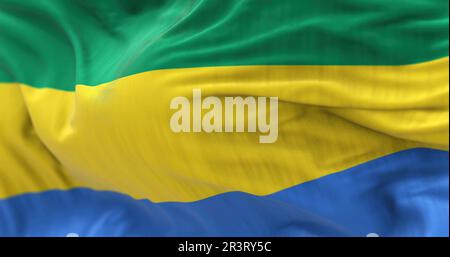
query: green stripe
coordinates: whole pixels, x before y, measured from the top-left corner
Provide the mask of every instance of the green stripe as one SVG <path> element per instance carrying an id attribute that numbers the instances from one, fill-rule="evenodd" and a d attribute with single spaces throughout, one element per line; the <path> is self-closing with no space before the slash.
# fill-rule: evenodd
<path id="1" fill-rule="evenodd" d="M 448 56 L 448 0 L 342 0 L 338 1 L 320 0 L 253 0 L 163 1 L 117 0 L 71 1 L 52 0 L 38 1 L 0 0 L 0 81 L 8 82 L 17 81 L 40 87 L 52 87 L 65 90 L 73 90 L 76 84 L 96 85 L 121 77 L 149 70 L 171 68 L 243 65 L 397 65 L 418 63 Z"/>

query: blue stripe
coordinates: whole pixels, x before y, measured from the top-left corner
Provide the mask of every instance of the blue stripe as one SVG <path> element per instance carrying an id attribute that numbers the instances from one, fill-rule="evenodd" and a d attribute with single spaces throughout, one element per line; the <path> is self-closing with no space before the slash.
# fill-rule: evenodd
<path id="1" fill-rule="evenodd" d="M 76 233 L 82 236 L 311 236 L 364 236 L 369 233 L 376 233 L 382 236 L 449 236 L 449 163 L 448 152 L 428 149 L 413 149 L 400 152 L 374 160 L 347 170 L 289 188 L 267 196 L 255 196 L 240 192 L 225 193 L 199 201 L 187 203 L 155 203 L 145 200 L 135 200 L 123 194 L 85 189 L 76 189 L 65 191 L 50 191 L 17 196 L 0 201 L 0 236 L 64 236 L 69 233 Z"/>

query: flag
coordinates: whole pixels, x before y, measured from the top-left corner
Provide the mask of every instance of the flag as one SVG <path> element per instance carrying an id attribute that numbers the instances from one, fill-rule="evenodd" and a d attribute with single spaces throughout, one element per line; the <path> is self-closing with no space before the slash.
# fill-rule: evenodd
<path id="1" fill-rule="evenodd" d="M 389 1 L 385 0 L 352 0 L 334 1 L 318 0 L 146 1 L 114 0 L 82 1 L 34 1 L 0 0 L 0 236 L 63 236 L 75 234 L 81 236 L 365 236 L 369 234 L 384 236 L 449 236 L 449 147 L 448 0 Z M 219 127 L 214 131 L 206 132 L 202 122 L 194 132 L 195 119 L 206 119 L 205 99 L 209 97 L 224 106 L 227 97 L 253 100 L 259 104 L 254 111 L 247 105 L 242 132 L 233 127 L 226 133 L 226 118 L 210 119 Z M 271 143 L 259 143 L 260 136 L 265 133 L 260 126 L 251 131 L 247 122 L 256 111 L 263 110 L 257 99 L 277 99 L 277 137 Z M 185 119 L 192 131 L 173 132 L 170 123 L 175 111 L 170 103 L 177 97 L 187 99 L 192 115 Z M 201 92 L 200 110 L 195 118 L 195 92 Z M 259 120 L 268 115 L 269 101 Z"/>

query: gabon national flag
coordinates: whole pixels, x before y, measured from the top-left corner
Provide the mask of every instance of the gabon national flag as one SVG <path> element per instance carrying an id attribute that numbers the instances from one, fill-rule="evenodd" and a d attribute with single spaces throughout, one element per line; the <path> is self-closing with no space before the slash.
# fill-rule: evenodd
<path id="1" fill-rule="evenodd" d="M 74 233 L 81 236 L 365 236 L 370 233 L 385 236 L 449 236 L 449 121 L 448 0 L 353 0 L 331 1 L 322 0 L 138 1 L 123 0 L 73 1 L 56 0 L 36 1 L 0 0 L 0 236 L 63 236 Z"/>

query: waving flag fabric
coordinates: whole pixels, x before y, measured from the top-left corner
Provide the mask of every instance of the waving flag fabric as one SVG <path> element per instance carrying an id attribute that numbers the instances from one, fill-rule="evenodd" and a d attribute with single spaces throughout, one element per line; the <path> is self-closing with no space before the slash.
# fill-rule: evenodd
<path id="1" fill-rule="evenodd" d="M 0 0 L 0 236 L 64 236 L 72 232 L 82 236 L 364 236 L 372 232 L 384 236 L 449 236 L 449 119 L 448 0 L 341 0 L 264 0 L 132 1 L 128 0 L 70 1 L 58 0 L 36 1 Z M 203 96 L 278 96 L 278 140 L 271 144 L 259 144 L 255 133 L 175 133 L 169 128 L 171 99 L 181 95 L 191 100 L 193 89 L 201 89 Z"/>

